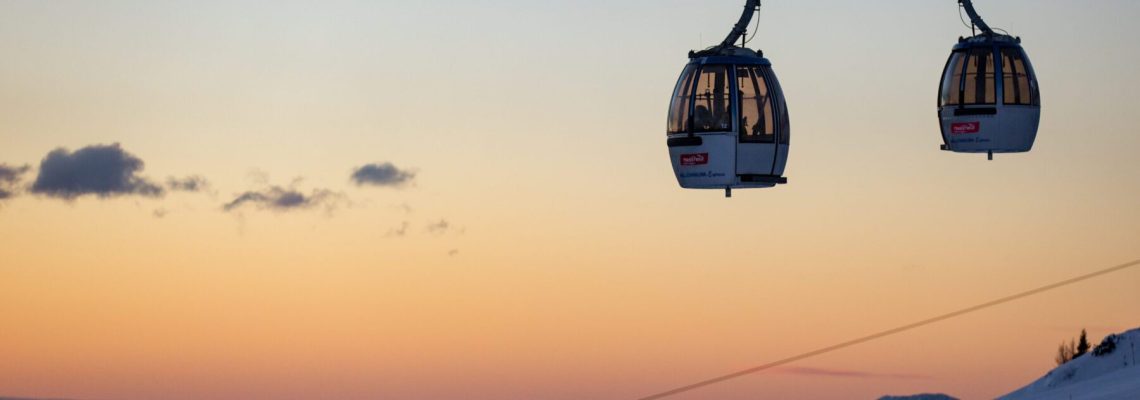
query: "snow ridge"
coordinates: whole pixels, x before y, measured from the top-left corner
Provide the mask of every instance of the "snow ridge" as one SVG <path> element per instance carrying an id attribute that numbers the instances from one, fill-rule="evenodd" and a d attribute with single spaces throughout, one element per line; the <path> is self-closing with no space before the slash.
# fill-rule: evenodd
<path id="1" fill-rule="evenodd" d="M 1140 344 L 1140 328 L 1122 333 L 1108 336 L 1090 352 L 1054 369 L 1041 378 L 1026 386 L 999 398 L 999 400 L 1020 400 L 1024 399 L 1047 400 L 1065 400 L 1072 399 L 1093 400 L 1122 399 L 1127 398 L 1140 399 L 1140 365 L 1137 364 L 1136 353 Z"/>

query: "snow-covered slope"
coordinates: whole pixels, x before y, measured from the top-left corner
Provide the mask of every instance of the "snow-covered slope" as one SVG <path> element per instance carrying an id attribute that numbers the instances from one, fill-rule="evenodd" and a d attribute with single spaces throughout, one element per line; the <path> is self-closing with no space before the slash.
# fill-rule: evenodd
<path id="1" fill-rule="evenodd" d="M 1140 328 L 1123 333 L 1107 337 L 1089 353 L 1056 368 L 1038 380 L 999 399 L 1004 400 L 1079 400 L 1140 399 L 1140 368 L 1135 358 L 1140 346 Z"/>

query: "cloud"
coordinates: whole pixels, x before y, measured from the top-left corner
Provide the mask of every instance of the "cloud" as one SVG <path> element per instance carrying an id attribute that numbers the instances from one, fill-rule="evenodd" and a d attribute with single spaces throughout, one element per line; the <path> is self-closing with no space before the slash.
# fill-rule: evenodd
<path id="1" fill-rule="evenodd" d="M 410 183 L 414 180 L 416 173 L 412 171 L 402 170 L 390 163 L 385 162 L 380 164 L 368 164 L 355 169 L 351 176 L 351 180 L 358 186 L 369 185 L 377 186 L 400 187 Z"/>
<path id="2" fill-rule="evenodd" d="M 388 237 L 401 237 L 406 236 L 410 223 L 405 221 L 398 227 L 389 229 L 385 236 Z"/>
<path id="3" fill-rule="evenodd" d="M 929 376 L 910 374 L 887 374 L 859 371 L 844 370 L 804 367 L 790 367 L 786 368 L 781 368 L 776 371 L 787 374 L 831 377 L 844 378 L 874 378 L 897 379 L 909 380 L 922 379 L 930 379 Z"/>
<path id="4" fill-rule="evenodd" d="M 118 143 L 110 145 L 94 145 L 82 148 L 74 152 L 61 148 L 51 151 L 41 162 L 38 175 L 31 187 L 31 192 L 48 196 L 71 200 L 84 195 L 95 195 L 101 198 L 105 198 L 122 195 L 136 195 L 156 197 L 164 194 L 165 189 L 136 174 L 144 168 L 143 160 L 123 150 Z"/>
<path id="5" fill-rule="evenodd" d="M 450 257 L 454 257 L 459 255 L 459 250 L 457 249 L 453 249 L 448 252 L 448 256 Z"/>
<path id="6" fill-rule="evenodd" d="M 345 197 L 341 194 L 325 189 L 315 189 L 308 194 L 303 193 L 293 188 L 285 188 L 278 186 L 273 186 L 260 191 L 248 191 L 239 195 L 233 200 L 223 206 L 223 210 L 228 212 L 248 204 L 253 204 L 260 209 L 267 209 L 280 212 L 307 209 L 320 205 L 330 210 Z"/>
<path id="7" fill-rule="evenodd" d="M 27 165 L 16 167 L 10 166 L 6 164 L 0 164 L 0 200 L 6 199 L 15 195 L 17 184 L 22 180 L 22 176 L 31 168 Z"/>
<path id="8" fill-rule="evenodd" d="M 156 208 L 158 209 L 153 210 L 152 214 L 155 218 L 159 218 L 159 219 L 163 218 L 167 215 L 169 214 L 169 210 L 162 208 Z"/>
<path id="9" fill-rule="evenodd" d="M 179 179 L 174 177 L 169 177 L 166 182 L 166 187 L 170 190 L 174 191 L 195 192 L 207 191 L 210 187 L 209 182 L 203 177 L 194 175 Z"/>
<path id="10" fill-rule="evenodd" d="M 440 221 L 436 222 L 429 223 L 426 229 L 429 233 L 436 234 L 443 234 L 447 232 L 451 228 L 451 224 L 446 220 L 441 219 Z"/>

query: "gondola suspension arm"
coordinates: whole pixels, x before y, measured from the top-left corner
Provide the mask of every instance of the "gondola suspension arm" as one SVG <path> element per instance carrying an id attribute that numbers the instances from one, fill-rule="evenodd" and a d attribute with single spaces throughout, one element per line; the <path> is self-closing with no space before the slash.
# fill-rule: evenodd
<path id="1" fill-rule="evenodd" d="M 972 3 L 972 0 L 958 0 L 959 4 L 963 7 L 970 18 L 972 24 L 976 26 L 983 31 L 984 34 L 989 35 L 993 35 L 994 33 L 993 29 L 987 24 L 984 21 L 975 9 Z"/>
<path id="2" fill-rule="evenodd" d="M 734 46 L 737 41 L 744 35 L 753 16 L 759 9 L 761 4 L 760 0 L 747 0 L 742 14 L 739 20 L 725 39 L 717 48 L 720 49 L 726 49 Z"/>

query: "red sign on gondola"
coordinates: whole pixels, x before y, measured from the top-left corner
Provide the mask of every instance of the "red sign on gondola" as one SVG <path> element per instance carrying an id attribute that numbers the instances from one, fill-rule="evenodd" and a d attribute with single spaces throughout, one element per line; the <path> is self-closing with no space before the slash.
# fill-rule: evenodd
<path id="1" fill-rule="evenodd" d="M 708 153 L 700 153 L 696 154 L 684 154 L 680 156 L 681 166 L 707 165 L 709 161 Z"/>
<path id="2" fill-rule="evenodd" d="M 972 134 L 980 132 L 980 122 L 967 122 L 965 123 L 953 123 L 951 126 L 951 134 Z"/>

